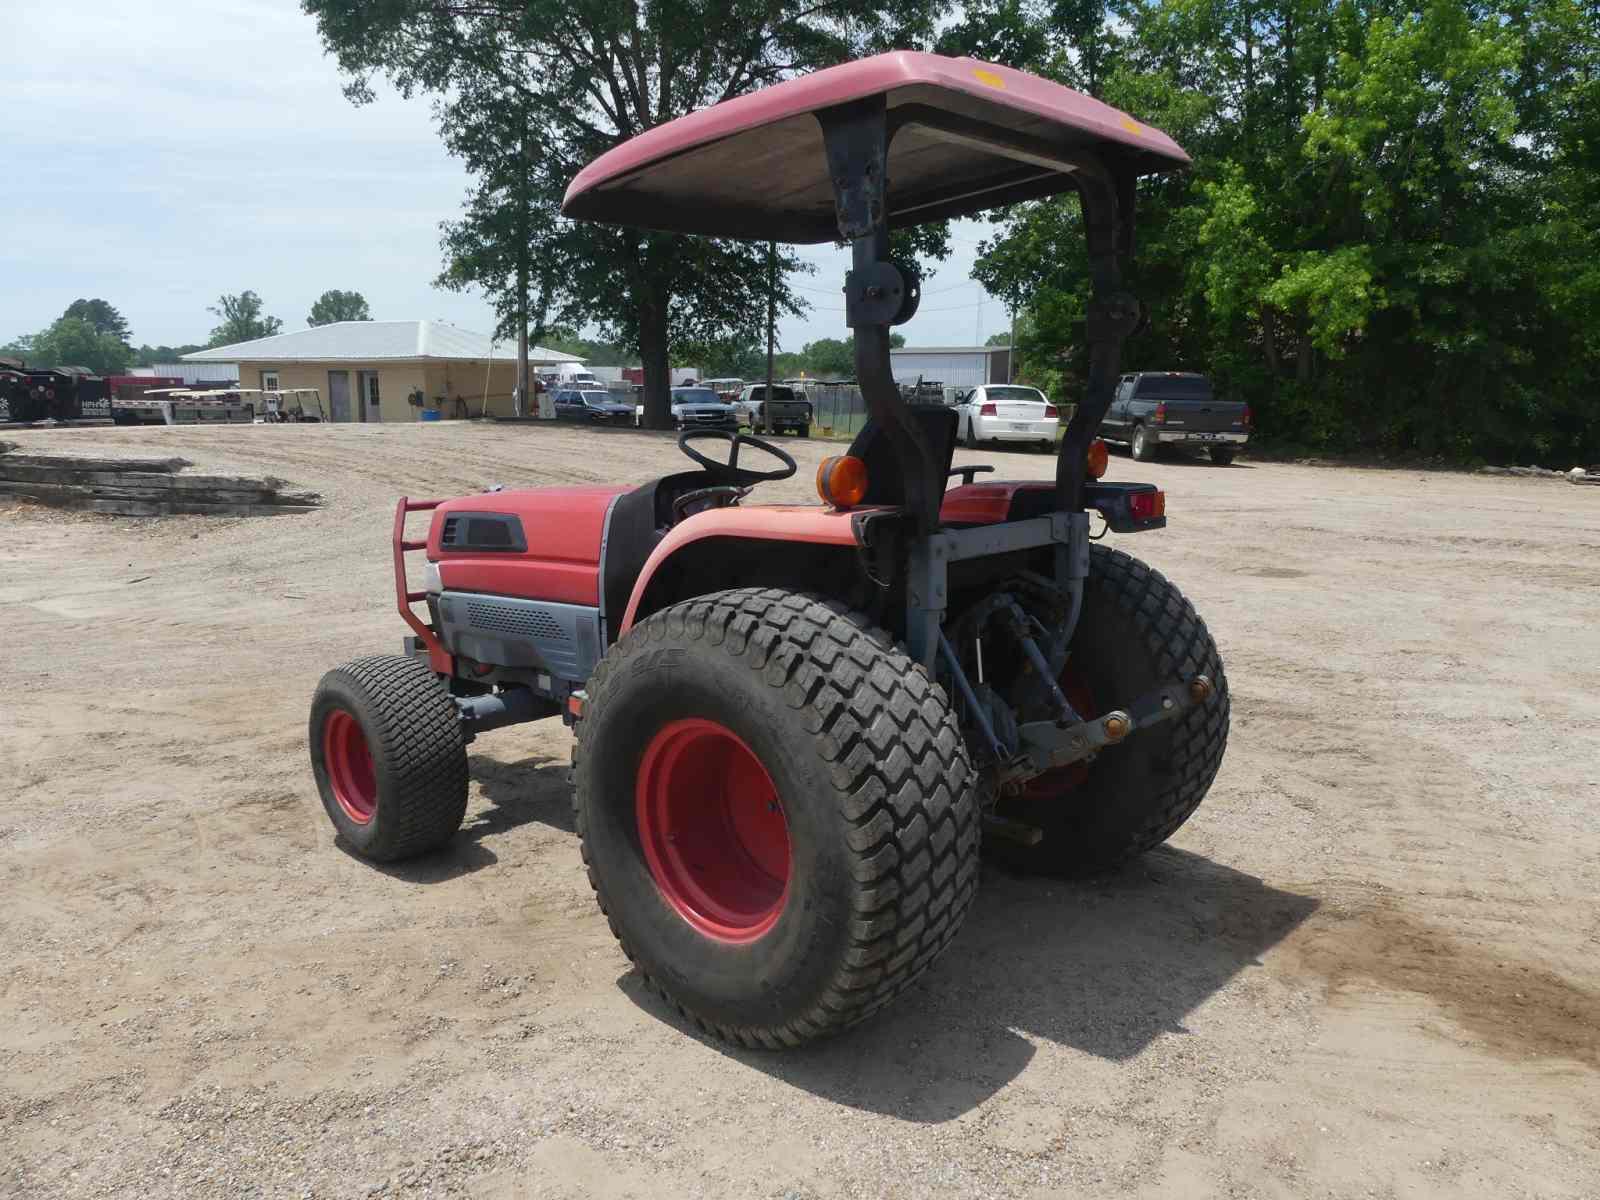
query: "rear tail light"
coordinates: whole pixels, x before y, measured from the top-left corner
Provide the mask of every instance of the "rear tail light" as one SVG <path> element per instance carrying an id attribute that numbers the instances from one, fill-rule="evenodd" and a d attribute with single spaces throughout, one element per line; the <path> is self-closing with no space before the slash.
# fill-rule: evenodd
<path id="1" fill-rule="evenodd" d="M 1243 427 L 1247 430 L 1252 429 L 1252 413 L 1248 404 L 1246 404 L 1243 411 L 1242 420 Z"/>
<path id="2" fill-rule="evenodd" d="M 1047 404 L 1044 411 L 1044 418 L 1057 418 L 1059 415 L 1056 406 Z"/>
<path id="3" fill-rule="evenodd" d="M 1149 492 L 1137 492 L 1129 496 L 1129 506 L 1131 514 L 1136 520 L 1145 521 L 1165 516 L 1165 499 L 1164 492 L 1157 490 Z"/>
<path id="4" fill-rule="evenodd" d="M 1166 419 L 1166 407 L 1164 402 L 1157 404 L 1152 418 L 1154 423 L 1159 424 L 1165 423 Z"/>
<path id="5" fill-rule="evenodd" d="M 995 403 L 985 403 L 980 406 L 979 415 L 988 416 L 997 416 L 997 407 Z"/>

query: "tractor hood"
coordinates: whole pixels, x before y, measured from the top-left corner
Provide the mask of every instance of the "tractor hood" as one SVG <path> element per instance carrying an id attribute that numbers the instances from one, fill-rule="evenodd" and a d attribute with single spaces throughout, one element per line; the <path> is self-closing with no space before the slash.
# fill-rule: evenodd
<path id="1" fill-rule="evenodd" d="M 434 510 L 427 542 L 427 558 L 436 564 L 444 590 L 536 597 L 555 602 L 593 606 L 599 604 L 599 572 L 606 515 L 614 499 L 631 488 L 615 484 L 491 492 L 445 501 Z"/>

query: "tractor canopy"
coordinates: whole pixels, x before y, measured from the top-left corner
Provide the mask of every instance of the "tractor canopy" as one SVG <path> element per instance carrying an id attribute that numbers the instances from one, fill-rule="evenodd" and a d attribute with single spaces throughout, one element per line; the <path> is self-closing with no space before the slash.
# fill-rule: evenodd
<path id="1" fill-rule="evenodd" d="M 841 238 L 836 208 L 839 173 L 831 163 L 819 115 L 867 100 L 886 106 L 888 145 L 884 221 L 895 228 L 959 216 L 1073 189 L 1077 172 L 1095 169 L 1126 177 L 1187 167 L 1190 157 L 1166 134 L 1075 90 L 1004 66 L 919 52 L 897 51 L 815 72 L 685 116 L 640 134 L 596 159 L 572 181 L 562 208 L 568 217 L 674 232 L 814 244 Z"/>

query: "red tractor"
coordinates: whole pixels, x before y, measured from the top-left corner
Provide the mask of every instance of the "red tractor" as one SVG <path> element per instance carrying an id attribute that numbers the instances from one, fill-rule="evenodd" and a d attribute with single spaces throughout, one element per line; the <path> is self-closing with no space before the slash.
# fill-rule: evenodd
<path id="1" fill-rule="evenodd" d="M 702 1028 L 743 1045 L 793 1046 L 856 1024 L 907 988 L 950 944 L 975 896 L 981 843 L 1019 868 L 1062 875 L 1103 871 L 1164 841 L 1207 794 L 1225 749 L 1230 704 L 1216 645 L 1189 602 L 1165 577 L 1123 552 L 1090 543 L 1090 512 L 1119 534 L 1163 527 L 1164 495 L 1151 484 L 1103 483 L 1104 446 L 1094 437 L 1114 393 L 1122 342 L 1143 316 L 1121 277 L 1132 248 L 1136 177 L 1185 167 L 1189 157 L 1164 134 L 1075 91 L 998 65 L 899 51 L 795 79 L 652 129 L 597 159 L 571 183 L 563 207 L 570 217 L 691 234 L 853 245 L 844 294 L 869 421 L 848 451 L 818 469 L 819 505 L 751 506 L 751 491 L 797 470 L 786 451 L 750 435 L 695 429 L 678 439 L 693 468 L 641 484 L 498 491 L 446 501 L 399 501 L 392 535 L 397 601 L 412 632 L 401 656 L 360 658 L 325 675 L 310 710 L 310 755 L 323 802 L 339 833 L 361 855 L 386 861 L 431 850 L 454 836 L 468 801 L 467 742 L 496 726 L 559 715 L 575 730 L 573 808 L 589 879 L 623 949 L 652 987 Z M 1094 290 L 1086 321 L 1092 359 L 1085 399 L 1062 437 L 1054 482 L 977 482 L 988 466 L 953 468 L 954 410 L 906 402 L 890 373 L 890 329 L 916 312 L 919 280 L 888 256 L 889 229 L 1073 190 L 1081 199 Z M 425 551 L 422 591 L 408 590 L 405 555 Z M 431 511 L 426 539 L 408 540 L 407 514 Z"/>

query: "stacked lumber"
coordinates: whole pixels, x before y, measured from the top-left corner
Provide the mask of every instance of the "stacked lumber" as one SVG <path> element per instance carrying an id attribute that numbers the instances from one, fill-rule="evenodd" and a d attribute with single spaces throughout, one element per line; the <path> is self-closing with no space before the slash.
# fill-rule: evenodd
<path id="1" fill-rule="evenodd" d="M 11 453 L 8 443 L 0 443 L 0 497 L 12 496 L 61 507 L 125 516 L 156 516 L 182 514 L 253 516 L 307 511 L 321 503 L 318 494 L 296 490 L 278 478 L 183 474 L 191 464 L 180 458 L 152 459 L 124 459 Z"/>

